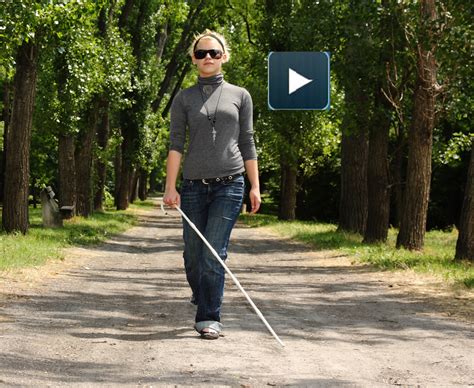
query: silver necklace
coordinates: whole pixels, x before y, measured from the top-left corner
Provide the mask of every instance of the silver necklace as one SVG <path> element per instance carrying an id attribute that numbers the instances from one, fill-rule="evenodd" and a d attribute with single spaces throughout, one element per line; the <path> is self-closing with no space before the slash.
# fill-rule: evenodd
<path id="1" fill-rule="evenodd" d="M 217 117 L 217 113 L 220 100 L 223 88 L 224 83 L 222 82 L 220 86 L 220 91 L 219 95 L 214 112 L 214 114 L 212 117 L 211 115 L 206 104 L 206 102 L 203 93 L 203 89 L 209 85 L 204 85 L 201 90 L 201 87 L 199 88 L 204 106 L 206 111 L 208 121 L 209 121 L 211 128 L 213 143 L 215 146 L 216 135 L 217 133 L 215 127 Z"/>

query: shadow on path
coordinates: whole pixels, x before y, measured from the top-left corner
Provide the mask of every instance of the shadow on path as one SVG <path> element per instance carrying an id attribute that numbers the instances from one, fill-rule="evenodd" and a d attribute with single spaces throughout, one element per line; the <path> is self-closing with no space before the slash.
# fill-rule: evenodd
<path id="1" fill-rule="evenodd" d="M 198 371 L 185 377 L 181 368 L 161 370 L 160 375 L 148 376 L 144 369 L 153 358 L 144 349 L 166 350 L 167 343 L 175 349 L 188 349 L 190 342 L 197 348 L 205 346 L 192 330 L 194 307 L 188 302 L 190 294 L 182 267 L 181 223 L 179 219 L 153 214 L 131 232 L 113 238 L 105 244 L 82 250 L 91 257 L 86 267 L 80 266 L 46 282 L 45 291 L 24 294 L 22 299 L 11 299 L 5 309 L 5 316 L 11 317 L 13 321 L 1 324 L 0 382 L 11 384 L 54 383 L 85 383 L 134 384 L 188 382 L 240 385 L 242 376 L 230 369 L 219 371 Z M 434 314 L 437 310 L 423 298 L 407 294 L 373 278 L 371 267 L 338 265 L 320 266 L 311 263 L 310 249 L 302 244 L 289 243 L 265 234 L 255 237 L 255 229 L 238 228 L 232 242 L 231 259 L 228 263 L 256 304 L 285 342 L 302 340 L 310 346 L 354 347 L 361 346 L 392 346 L 403 343 L 420 344 L 428 340 L 446 343 L 454 336 L 459 343 L 473 339 L 472 327 Z M 228 332 L 272 341 L 265 328 L 236 287 L 228 281 L 223 309 L 223 321 Z M 303 386 L 332 385 L 343 386 L 354 381 L 347 377 L 315 378 L 294 375 L 291 383 Z M 225 347 L 215 350 L 225 352 Z"/>

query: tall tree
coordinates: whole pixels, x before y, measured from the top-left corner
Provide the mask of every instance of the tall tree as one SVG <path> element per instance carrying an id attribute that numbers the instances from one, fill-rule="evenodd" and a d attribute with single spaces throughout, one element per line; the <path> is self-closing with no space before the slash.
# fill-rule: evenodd
<path id="1" fill-rule="evenodd" d="M 297 188 L 296 188 L 298 168 L 298 156 L 295 151 L 298 134 L 300 127 L 296 125 L 298 121 L 297 114 L 292 115 L 279 112 L 273 115 L 272 121 L 279 136 L 279 156 L 280 178 L 280 198 L 278 215 L 278 219 L 291 220 L 295 219 L 296 201 Z M 292 27 L 291 23 L 287 23 L 287 19 L 294 11 L 294 4 L 287 2 L 276 0 L 266 0 L 265 5 L 265 11 L 267 18 L 264 25 L 264 30 L 268 35 L 268 45 L 269 51 L 291 51 L 297 44 L 294 43 L 295 38 L 291 32 Z M 273 33 L 267 33 L 273 29 Z"/>
<path id="2" fill-rule="evenodd" d="M 115 149 L 109 150 L 110 139 L 115 143 L 118 139 L 110 137 L 119 131 L 114 131 L 111 125 L 116 118 L 113 114 L 130 106 L 130 101 L 124 98 L 125 93 L 131 93 L 131 74 L 135 61 L 132 54 L 128 35 L 121 33 L 119 26 L 126 22 L 130 16 L 132 1 L 127 1 L 120 12 L 116 9 L 117 3 L 111 2 L 101 8 L 98 19 L 98 37 L 103 50 L 102 55 L 104 59 L 103 64 L 104 84 L 99 93 L 98 102 L 97 145 L 95 149 L 94 162 L 96 169 L 96 183 L 94 187 L 94 210 L 103 211 L 106 185 L 108 159 Z M 120 182 L 120 174 L 115 173 L 116 182 Z M 121 13 L 117 21 L 116 13 Z"/>
<path id="3" fill-rule="evenodd" d="M 2 120 L 4 124 L 3 129 L 3 150 L 0 154 L 0 202 L 3 202 L 5 172 L 6 157 L 7 137 L 9 126 L 11 110 L 11 83 L 9 79 L 5 79 L 3 83 L 3 101 Z"/>
<path id="4" fill-rule="evenodd" d="M 109 114 L 110 104 L 107 98 L 105 98 L 100 101 L 99 112 L 99 121 L 97 131 L 97 140 L 98 154 L 96 158 L 97 182 L 94 194 L 94 211 L 102 212 L 104 209 L 104 192 L 106 183 L 107 165 L 106 154 L 110 133 L 110 123 Z"/>
<path id="5" fill-rule="evenodd" d="M 357 133 L 346 133 L 343 129 L 341 145 L 341 194 L 339 208 L 339 222 L 338 229 L 341 230 L 364 234 L 366 226 L 368 201 L 367 192 L 367 169 L 368 147 L 368 138 L 364 126 Z M 352 125 L 347 121 L 354 119 L 350 118 L 345 120 L 346 126 Z M 366 102 L 361 103 L 366 105 Z"/>
<path id="6" fill-rule="evenodd" d="M 474 261 L 474 140 L 471 145 L 471 152 L 470 161 L 466 185 L 465 187 L 464 198 L 459 226 L 459 234 L 456 246 L 456 251 L 455 258 L 459 260 L 467 260 Z"/>
<path id="7" fill-rule="evenodd" d="M 75 151 L 75 128 L 71 122 L 71 116 L 75 115 L 74 103 L 71 98 L 71 91 L 68 86 L 71 76 L 66 55 L 66 50 L 55 50 L 54 67 L 54 71 L 56 72 L 58 101 L 60 101 L 64 104 L 64 108 L 60 110 L 59 123 L 53 123 L 53 128 L 56 127 L 58 134 L 58 165 L 59 187 L 59 198 L 61 206 L 71 206 L 73 210 L 69 216 L 75 215 L 77 198 L 76 185 L 76 168 L 74 155 Z"/>
<path id="8" fill-rule="evenodd" d="M 104 155 L 107 148 L 110 132 L 110 122 L 109 118 L 110 102 L 106 93 L 102 93 L 100 100 L 99 98 L 97 131 L 97 154 L 95 160 L 97 183 L 94 188 L 93 210 L 101 212 L 104 210 L 103 199 L 104 201 L 104 193 L 106 182 L 106 169 L 107 165 Z M 115 9 L 115 2 L 112 2 L 107 10 L 105 6 L 99 11 L 98 26 L 99 34 L 102 41 L 105 44 L 109 28 L 112 22 Z"/>
<path id="9" fill-rule="evenodd" d="M 364 242 L 368 243 L 381 242 L 385 242 L 388 234 L 390 202 L 389 177 L 388 147 L 389 139 L 389 133 L 391 121 L 390 115 L 385 98 L 381 91 L 382 86 L 379 82 L 375 97 L 374 111 L 372 115 L 370 128 L 368 157 L 367 180 L 368 205 L 367 222 L 366 228 L 364 232 Z"/>
<path id="10" fill-rule="evenodd" d="M 378 51 L 374 49 L 374 41 L 372 28 L 374 16 L 376 15 L 376 5 L 371 2 L 350 0 L 343 9 L 343 15 L 340 21 L 344 27 L 341 32 L 342 47 L 339 58 L 335 62 L 334 66 L 345 94 L 345 105 L 342 126 L 341 157 L 341 194 L 339 208 L 339 230 L 342 230 L 364 234 L 368 215 L 368 196 L 367 179 L 368 157 L 368 138 L 373 90 L 373 82 L 374 64 L 379 57 Z"/>
<path id="11" fill-rule="evenodd" d="M 406 184 L 402 217 L 397 242 L 397 247 L 402 247 L 412 250 L 421 250 L 424 244 L 431 176 L 431 164 L 436 95 L 438 94 L 437 73 L 437 67 L 435 55 L 436 46 L 435 29 L 435 22 L 438 17 L 434 0 L 420 0 L 419 7 L 419 15 L 420 24 L 416 56 L 417 60 L 416 67 L 417 71 L 414 96 L 414 105 L 408 140 L 409 147 Z"/>
<path id="12" fill-rule="evenodd" d="M 136 68 L 131 76 L 132 87 L 133 89 L 126 94 L 126 98 L 132 102 L 132 105 L 123 109 L 120 113 L 120 123 L 121 133 L 123 140 L 121 146 L 121 156 L 122 156 L 119 186 L 117 192 L 119 197 L 116 199 L 117 209 L 123 210 L 128 208 L 130 200 L 130 183 L 133 178 L 133 170 L 138 148 L 140 144 L 140 131 L 144 124 L 145 116 L 149 105 L 149 101 L 147 97 L 149 90 L 140 87 L 144 82 L 145 69 L 147 65 L 147 48 L 144 31 L 146 26 L 149 21 L 153 6 L 157 6 L 155 2 L 149 2 L 142 0 L 136 2 L 133 6 L 135 10 L 133 19 L 131 13 L 129 18 L 120 23 L 123 35 L 127 30 L 130 35 L 133 55 L 136 59 Z M 127 7 L 128 1 L 124 7 Z M 122 14 L 126 9 L 124 8 Z"/>
<path id="13" fill-rule="evenodd" d="M 13 86 L 13 97 L 11 123 L 8 133 L 7 140 L 8 147 L 6 153 L 4 199 L 2 217 L 2 225 L 6 232 L 19 231 L 24 234 L 28 231 L 28 211 L 29 177 L 30 145 L 37 76 L 37 67 L 39 51 L 38 43 L 34 40 L 25 40 L 18 49 L 16 57 L 16 69 Z"/>
<path id="14" fill-rule="evenodd" d="M 76 210 L 78 215 L 88 217 L 92 211 L 92 195 L 93 191 L 92 180 L 93 154 L 93 143 L 97 132 L 100 104 L 100 96 L 96 95 L 91 103 L 89 108 L 86 112 L 87 119 L 83 124 L 77 140 L 75 152 L 76 178 L 76 189 L 77 193 Z"/>
<path id="15" fill-rule="evenodd" d="M 383 0 L 375 39 L 380 42 L 378 48 L 380 52 L 379 69 L 375 73 L 375 89 L 373 93 L 374 102 L 370 124 L 367 178 L 368 192 L 368 210 L 367 223 L 364 235 L 364 242 L 368 243 L 385 242 L 388 235 L 390 207 L 389 156 L 388 151 L 392 112 L 390 102 L 384 94 L 384 90 L 388 90 L 389 84 L 387 71 L 394 67 L 394 56 L 390 54 L 396 46 L 394 34 L 398 34 L 401 30 L 395 26 L 396 17 L 395 8 L 388 0 Z"/>

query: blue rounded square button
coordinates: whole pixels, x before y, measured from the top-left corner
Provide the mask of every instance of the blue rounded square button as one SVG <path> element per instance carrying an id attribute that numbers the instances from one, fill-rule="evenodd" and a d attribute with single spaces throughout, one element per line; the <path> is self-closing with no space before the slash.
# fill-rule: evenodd
<path id="1" fill-rule="evenodd" d="M 270 52 L 268 59 L 268 104 L 270 109 L 275 110 L 327 110 L 330 106 L 330 54 L 327 52 Z"/>

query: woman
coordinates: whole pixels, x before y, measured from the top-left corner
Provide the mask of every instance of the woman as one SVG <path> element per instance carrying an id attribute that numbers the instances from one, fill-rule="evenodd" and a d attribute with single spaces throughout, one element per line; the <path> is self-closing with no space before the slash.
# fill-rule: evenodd
<path id="1" fill-rule="evenodd" d="M 227 258 L 227 248 L 231 232 L 241 208 L 244 192 L 244 179 L 242 172 L 246 171 L 251 187 L 249 195 L 251 203 L 251 213 L 257 212 L 261 202 L 258 173 L 257 156 L 253 136 L 252 100 L 246 89 L 224 82 L 221 65 L 230 59 L 229 49 L 223 36 L 209 29 L 196 37 L 190 48 L 190 55 L 199 75 L 197 84 L 178 93 L 174 99 L 171 110 L 170 147 L 167 162 L 167 177 L 163 202 L 168 205 L 178 205 L 191 220 L 223 259 Z M 194 326 L 204 339 L 217 339 L 223 327 L 219 320 L 224 289 L 225 271 L 196 233 L 183 220 L 184 260 L 187 279 L 193 292 L 192 302 L 198 306 Z M 184 152 L 183 177 L 180 196 L 176 189 L 176 182 Z M 186 153 L 184 147 L 188 130 L 188 139 Z"/>

